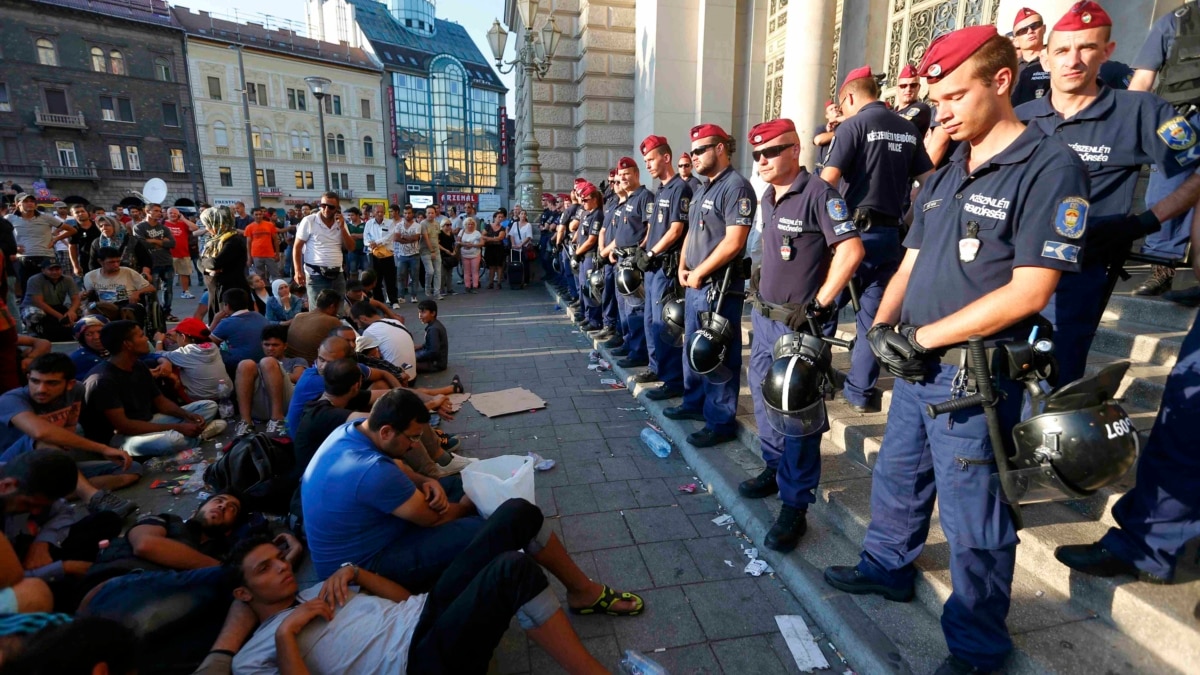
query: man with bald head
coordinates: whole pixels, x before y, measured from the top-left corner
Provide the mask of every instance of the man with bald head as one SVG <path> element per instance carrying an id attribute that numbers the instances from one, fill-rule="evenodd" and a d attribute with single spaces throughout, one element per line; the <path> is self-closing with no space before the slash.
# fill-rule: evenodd
<path id="1" fill-rule="evenodd" d="M 355 345 L 343 337 L 330 336 L 324 339 L 318 349 L 316 363 L 304 371 L 299 380 L 295 384 L 287 415 L 288 429 L 298 429 L 305 405 L 322 396 L 325 387 L 322 373 L 326 364 L 341 359 L 355 359 Z M 359 364 L 362 380 L 360 391 L 347 405 L 348 410 L 367 412 L 375 401 L 387 391 L 400 386 L 399 381 L 389 373 Z"/>

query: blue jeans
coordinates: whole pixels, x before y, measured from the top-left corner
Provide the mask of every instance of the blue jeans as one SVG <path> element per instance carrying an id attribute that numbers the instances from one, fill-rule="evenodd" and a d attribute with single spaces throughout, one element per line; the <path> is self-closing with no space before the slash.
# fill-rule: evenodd
<path id="1" fill-rule="evenodd" d="M 331 288 L 343 296 L 345 295 L 346 285 L 346 280 L 344 274 L 340 275 L 335 279 L 331 280 L 318 273 L 306 271 L 306 291 L 310 310 L 316 308 L 316 298 L 320 291 Z"/>
<path id="2" fill-rule="evenodd" d="M 432 298 L 439 294 L 442 273 L 440 256 L 434 256 L 430 253 L 421 253 L 420 259 L 425 271 L 425 294 L 428 298 Z"/>
<path id="3" fill-rule="evenodd" d="M 188 437 L 177 431 L 171 430 L 128 437 L 118 434 L 113 437 L 109 444 L 115 447 L 119 447 L 135 457 L 152 457 L 166 455 L 199 445 L 198 438 Z M 185 411 L 202 416 L 207 423 L 217 416 L 218 408 L 216 401 L 202 400 L 182 406 Z M 174 424 L 183 423 L 183 419 L 163 414 L 157 414 L 149 421 L 156 424 Z"/>
<path id="4" fill-rule="evenodd" d="M 159 298 L 164 313 L 168 315 L 171 314 L 172 301 L 173 295 L 174 271 L 173 265 L 168 264 L 164 266 L 153 266 L 151 280 L 157 284 L 156 292 Z"/>
<path id="5" fill-rule="evenodd" d="M 421 260 L 419 255 L 406 256 L 402 255 L 395 255 L 397 280 L 400 287 L 400 297 L 410 295 L 415 296 L 417 288 L 421 285 L 419 266 Z"/>
<path id="6" fill-rule="evenodd" d="M 345 265 L 346 273 L 356 275 L 360 272 L 367 269 L 367 255 L 365 251 L 361 252 L 352 251 L 345 254 Z"/>

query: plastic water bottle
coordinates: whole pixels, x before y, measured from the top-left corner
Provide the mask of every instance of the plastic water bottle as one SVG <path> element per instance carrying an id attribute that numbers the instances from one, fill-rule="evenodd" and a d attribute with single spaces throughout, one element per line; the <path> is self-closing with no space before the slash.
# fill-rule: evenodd
<path id="1" fill-rule="evenodd" d="M 669 456 L 672 448 L 670 443 L 659 434 L 651 428 L 647 427 L 641 431 L 640 437 L 643 443 L 657 456 L 661 458 L 665 458 Z"/>
<path id="2" fill-rule="evenodd" d="M 669 675 L 667 670 L 657 662 L 634 650 L 626 650 L 622 659 L 619 663 L 622 672 L 626 675 Z"/>
<path id="3" fill-rule="evenodd" d="M 233 402 L 231 396 L 232 390 L 225 379 L 219 380 L 217 391 L 218 393 L 218 413 L 221 418 L 228 420 L 233 418 L 235 414 Z"/>

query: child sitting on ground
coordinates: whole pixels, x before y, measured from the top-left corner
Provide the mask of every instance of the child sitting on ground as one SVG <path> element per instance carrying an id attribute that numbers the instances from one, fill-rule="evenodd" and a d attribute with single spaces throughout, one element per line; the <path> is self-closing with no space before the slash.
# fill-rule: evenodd
<path id="1" fill-rule="evenodd" d="M 437 318 L 438 310 L 437 303 L 432 300 L 423 300 L 418 305 L 418 317 L 425 326 L 425 333 L 424 344 L 416 350 L 417 368 L 418 373 L 440 372 L 447 368 L 448 358 L 448 337 L 445 327 Z"/>

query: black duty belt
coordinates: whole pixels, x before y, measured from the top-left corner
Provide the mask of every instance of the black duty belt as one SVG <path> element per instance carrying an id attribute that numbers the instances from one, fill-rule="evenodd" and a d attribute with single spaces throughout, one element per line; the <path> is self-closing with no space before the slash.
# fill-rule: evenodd
<path id="1" fill-rule="evenodd" d="M 787 318 L 791 315 L 791 311 L 779 305 L 765 301 L 758 294 L 754 294 L 749 297 L 753 311 L 770 320 L 782 323 L 786 322 Z"/>
<path id="2" fill-rule="evenodd" d="M 853 220 L 861 232 L 866 232 L 874 228 L 900 228 L 902 224 L 900 219 L 869 208 L 860 208 L 855 210 Z"/>

